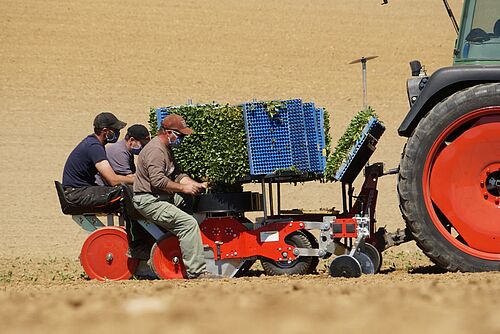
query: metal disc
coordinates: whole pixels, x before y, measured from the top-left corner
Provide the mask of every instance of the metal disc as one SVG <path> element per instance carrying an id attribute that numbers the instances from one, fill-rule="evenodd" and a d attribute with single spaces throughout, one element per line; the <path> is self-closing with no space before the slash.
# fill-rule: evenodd
<path id="1" fill-rule="evenodd" d="M 359 262 L 363 274 L 374 274 L 375 272 L 375 268 L 373 263 L 368 255 L 360 251 L 356 251 L 353 256 Z"/>
<path id="2" fill-rule="evenodd" d="M 108 227 L 99 228 L 88 236 L 83 245 L 80 255 L 80 261 L 86 273 L 91 279 L 104 280 L 124 280 L 129 279 L 136 270 L 139 260 L 130 258 L 126 254 L 128 247 L 127 235 L 123 227 L 113 227 Z"/>
<path id="3" fill-rule="evenodd" d="M 362 61 L 366 61 L 377 58 L 379 56 L 367 56 L 369 57 L 364 57 L 351 61 L 349 64 L 361 63 Z"/>
<path id="4" fill-rule="evenodd" d="M 375 270 L 375 274 L 379 272 L 382 264 L 382 256 L 380 252 L 376 247 L 371 244 L 367 243 L 365 243 L 361 248 L 361 252 L 362 252 L 368 256 L 373 264 Z"/>
<path id="5" fill-rule="evenodd" d="M 362 273 L 361 266 L 357 259 L 348 255 L 342 255 L 333 259 L 330 265 L 329 270 L 331 276 L 334 277 L 347 277 L 345 278 L 360 277 Z"/>
<path id="6" fill-rule="evenodd" d="M 182 279 L 187 277 L 186 271 L 182 259 L 182 255 L 177 237 L 173 236 L 168 236 L 168 237 L 161 239 L 154 244 L 151 251 L 151 255 L 150 264 L 151 268 L 158 277 L 162 279 Z"/>

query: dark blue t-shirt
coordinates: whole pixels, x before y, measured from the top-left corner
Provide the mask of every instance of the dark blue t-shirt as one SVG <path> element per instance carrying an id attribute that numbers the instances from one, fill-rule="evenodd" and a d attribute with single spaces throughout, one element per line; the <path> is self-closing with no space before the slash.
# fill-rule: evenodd
<path id="1" fill-rule="evenodd" d="M 95 177 L 98 172 L 95 166 L 96 163 L 107 159 L 104 145 L 100 143 L 98 139 L 93 135 L 89 135 L 78 144 L 69 156 L 64 167 L 63 176 L 63 186 L 68 187 L 74 187 L 76 188 L 96 185 L 95 181 Z"/>

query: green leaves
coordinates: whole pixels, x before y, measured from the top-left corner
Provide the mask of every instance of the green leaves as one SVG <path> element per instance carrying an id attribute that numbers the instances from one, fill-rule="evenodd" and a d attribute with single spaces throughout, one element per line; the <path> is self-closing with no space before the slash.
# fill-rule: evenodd
<path id="1" fill-rule="evenodd" d="M 181 115 L 186 121 L 189 127 L 195 131 L 194 135 L 186 136 L 180 146 L 174 149 L 175 158 L 182 170 L 198 181 L 208 181 L 214 191 L 240 190 L 240 186 L 230 187 L 237 184 L 239 179 L 246 177 L 250 174 L 243 113 L 240 107 L 227 105 L 209 104 L 206 105 L 184 105 L 170 108 L 169 112 Z M 151 113 L 150 114 L 150 128 L 154 124 L 156 130 L 156 116 L 153 124 Z"/>
<path id="2" fill-rule="evenodd" d="M 150 107 L 148 122 L 150 134 L 151 138 L 155 136 L 156 136 L 158 128 L 157 122 L 156 109 L 152 107 Z"/>
<path id="3" fill-rule="evenodd" d="M 359 111 L 357 115 L 351 120 L 350 124 L 338 142 L 332 154 L 328 158 L 325 173 L 325 179 L 328 181 L 335 181 L 335 175 L 337 171 L 347 157 L 352 146 L 359 138 L 363 129 L 366 125 L 372 116 L 377 117 L 374 110 L 369 107 L 365 110 Z M 325 129 L 326 127 L 326 115 L 325 117 Z"/>

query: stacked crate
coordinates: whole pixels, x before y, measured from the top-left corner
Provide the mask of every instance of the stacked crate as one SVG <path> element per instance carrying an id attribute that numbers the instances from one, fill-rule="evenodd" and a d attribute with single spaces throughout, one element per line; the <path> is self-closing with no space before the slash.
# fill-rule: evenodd
<path id="1" fill-rule="evenodd" d="M 250 169 L 250 175 L 255 176 L 272 174 L 288 170 L 301 173 L 323 175 L 326 166 L 324 122 L 324 109 L 314 107 L 314 103 L 304 103 L 299 98 L 290 100 L 276 101 L 270 106 L 265 102 L 249 102 L 241 105 L 243 112 L 247 141 L 248 157 Z M 173 107 L 156 108 L 157 124 L 159 129 L 162 120 L 167 116 Z"/>
<path id="2" fill-rule="evenodd" d="M 243 104 L 251 175 L 273 174 L 277 171 L 290 169 L 303 173 L 323 174 L 326 166 L 326 158 L 323 153 L 325 148 L 325 139 L 323 119 L 324 111 L 318 108 L 312 103 L 304 103 L 298 99 L 280 101 L 280 106 L 271 112 L 267 110 L 264 102 L 253 102 Z"/>

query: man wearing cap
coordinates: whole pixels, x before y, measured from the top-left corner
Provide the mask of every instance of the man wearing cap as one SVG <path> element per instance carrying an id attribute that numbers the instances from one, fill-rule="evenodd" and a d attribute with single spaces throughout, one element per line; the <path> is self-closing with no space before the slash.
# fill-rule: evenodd
<path id="1" fill-rule="evenodd" d="M 148 130 L 144 125 L 138 124 L 134 124 L 128 128 L 124 139 L 115 143 L 106 146 L 105 149 L 108 160 L 114 172 L 120 175 L 125 175 L 134 174 L 136 170 L 134 159 L 134 155 L 138 155 L 141 150 L 150 140 L 150 135 Z M 104 185 L 106 184 L 98 174 L 95 182 L 100 185 Z"/>
<path id="2" fill-rule="evenodd" d="M 187 126 L 185 121 L 180 115 L 170 114 L 163 119 L 158 133 L 140 153 L 138 159 L 133 201 L 135 207 L 143 216 L 169 231 L 179 238 L 182 255 L 188 278 L 216 278 L 206 271 L 206 264 L 204 258 L 202 241 L 197 221 L 188 212 L 188 202 L 183 198 L 187 195 L 194 195 L 207 188 L 205 183 L 198 183 L 185 174 L 181 173 L 175 162 L 171 147 L 179 145 L 185 135 L 189 135 L 194 132 Z"/>
<path id="3" fill-rule="evenodd" d="M 94 133 L 89 135 L 80 142 L 70 154 L 64 167 L 63 176 L 63 186 L 67 200 L 73 204 L 91 209 L 96 208 L 103 208 L 116 207 L 121 196 L 121 190 L 119 186 L 122 183 L 133 184 L 134 180 L 134 175 L 119 175 L 114 172 L 107 158 L 104 146 L 108 143 L 115 143 L 119 136 L 120 130 L 126 126 L 126 123 L 119 120 L 111 112 L 104 112 L 97 115 L 94 120 Z M 98 172 L 109 186 L 98 186 L 95 180 Z"/>

